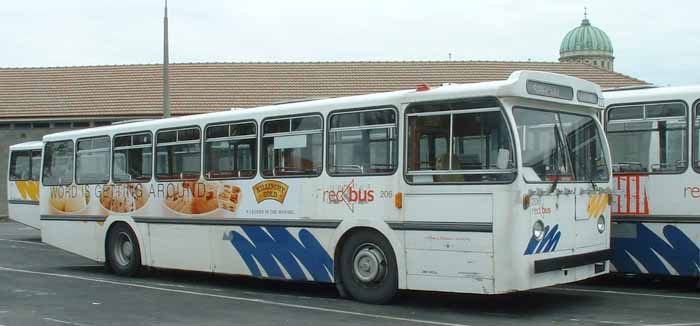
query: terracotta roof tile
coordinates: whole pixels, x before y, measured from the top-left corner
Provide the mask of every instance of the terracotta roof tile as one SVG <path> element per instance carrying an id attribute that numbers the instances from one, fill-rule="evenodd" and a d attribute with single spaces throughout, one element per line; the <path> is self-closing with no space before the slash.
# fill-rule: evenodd
<path id="1" fill-rule="evenodd" d="M 515 70 L 539 70 L 565 74 L 589 80 L 607 88 L 647 84 L 644 81 L 584 64 L 548 62 L 472 61 L 391 61 L 387 62 L 320 62 L 244 63 L 187 63 L 171 64 L 171 107 L 174 115 L 201 113 L 226 109 L 232 107 L 248 107 L 264 105 L 279 101 L 312 97 L 335 97 L 412 88 L 420 82 L 436 85 L 448 82 L 467 83 L 505 79 Z M 160 116 L 162 104 L 162 66 L 158 64 L 30 68 L 0 68 L 0 119 L 120 116 Z"/>

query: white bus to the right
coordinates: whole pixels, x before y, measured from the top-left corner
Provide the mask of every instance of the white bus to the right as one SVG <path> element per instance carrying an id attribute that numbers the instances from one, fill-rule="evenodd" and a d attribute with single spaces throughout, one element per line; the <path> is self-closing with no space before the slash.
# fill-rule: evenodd
<path id="1" fill-rule="evenodd" d="M 501 81 L 436 87 L 277 105 L 69 131 L 45 136 L 41 198 L 42 238 L 46 243 L 110 265 L 117 274 L 131 275 L 141 266 L 248 275 L 256 277 L 331 282 L 358 300 L 377 303 L 389 300 L 400 289 L 496 294 L 572 282 L 606 273 L 609 256 L 609 203 L 611 171 L 607 141 L 596 116 L 603 108 L 600 88 L 591 82 L 552 73 L 520 71 Z"/>
<path id="2" fill-rule="evenodd" d="M 612 90 L 605 93 L 606 103 L 606 130 L 610 144 L 613 166 L 613 187 L 616 191 L 612 207 L 612 246 L 614 253 L 612 264 L 616 271 L 624 273 L 693 276 L 700 276 L 700 168 L 700 154 L 698 100 L 700 96 L 700 86 L 685 86 L 622 90 Z"/>

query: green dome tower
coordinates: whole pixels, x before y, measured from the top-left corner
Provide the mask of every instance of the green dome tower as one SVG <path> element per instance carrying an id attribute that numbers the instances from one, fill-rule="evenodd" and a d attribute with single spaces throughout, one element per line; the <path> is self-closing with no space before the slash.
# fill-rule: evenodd
<path id="1" fill-rule="evenodd" d="M 567 33 L 561 43 L 559 62 L 577 62 L 589 64 L 606 70 L 613 71 L 613 64 L 614 60 L 612 43 L 606 33 L 600 29 L 591 25 L 587 17 L 586 11 L 581 25 L 573 29 Z"/>

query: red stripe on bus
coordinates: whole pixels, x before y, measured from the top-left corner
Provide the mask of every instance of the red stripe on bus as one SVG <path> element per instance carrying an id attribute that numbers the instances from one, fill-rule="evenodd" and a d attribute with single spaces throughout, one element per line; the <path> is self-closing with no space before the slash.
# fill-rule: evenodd
<path id="1" fill-rule="evenodd" d="M 617 199 L 617 212 L 620 212 L 621 210 L 621 195 L 619 195 L 619 190 L 621 190 L 621 176 L 618 176 L 617 179 L 617 188 L 618 192 Z"/>
<path id="2" fill-rule="evenodd" d="M 636 181 L 636 194 L 635 192 L 636 199 L 636 209 L 637 213 L 640 213 L 642 210 L 640 206 L 640 196 L 641 198 L 640 191 L 640 181 L 641 177 L 639 176 L 637 176 L 635 177 Z"/>
<path id="3" fill-rule="evenodd" d="M 628 214 L 631 210 L 631 201 L 630 182 L 630 178 L 628 175 L 626 178 L 626 198 L 627 204 L 626 211 Z"/>

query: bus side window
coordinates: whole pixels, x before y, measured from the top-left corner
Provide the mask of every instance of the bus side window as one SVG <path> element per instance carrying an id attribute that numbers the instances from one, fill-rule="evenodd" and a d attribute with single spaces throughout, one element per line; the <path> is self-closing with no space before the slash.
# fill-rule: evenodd
<path id="1" fill-rule="evenodd" d="M 195 180 L 199 179 L 201 172 L 201 140 L 200 129 L 196 127 L 192 127 L 174 130 L 158 131 L 156 138 L 156 179 L 160 181 L 185 180 Z"/>
<path id="2" fill-rule="evenodd" d="M 331 114 L 328 144 L 328 174 L 333 175 L 346 175 L 350 176 L 388 174 L 392 173 L 396 170 L 398 157 L 397 132 L 397 126 L 396 111 L 392 108 L 381 108 Z"/>
<path id="3" fill-rule="evenodd" d="M 693 129 L 694 135 L 693 140 L 694 144 L 693 159 L 693 166 L 696 171 L 700 171 L 700 102 L 695 102 L 697 103 L 694 109 L 694 116 Z"/>
<path id="4" fill-rule="evenodd" d="M 76 162 L 76 184 L 103 184 L 108 183 L 110 178 L 109 174 L 110 164 L 110 138 L 107 136 L 79 140 L 77 141 Z"/>
<path id="5" fill-rule="evenodd" d="M 113 166 L 112 164 L 113 174 L 112 178 L 115 183 L 128 182 L 147 182 L 151 179 L 152 161 L 152 138 L 150 132 L 114 136 Z"/>
<path id="6" fill-rule="evenodd" d="M 512 180 L 515 172 L 510 131 L 500 108 L 496 103 L 474 103 L 464 100 L 457 102 L 414 104 L 407 108 L 408 123 L 407 128 L 407 143 L 406 180 L 411 183 L 449 183 L 482 182 L 506 182 Z"/>
<path id="7" fill-rule="evenodd" d="M 268 177 L 291 176 L 317 176 L 321 174 L 322 168 L 322 135 L 323 129 L 321 116 L 317 115 L 310 115 L 288 118 L 275 118 L 263 122 L 262 153 L 261 157 L 262 165 L 262 175 Z"/>
<path id="8" fill-rule="evenodd" d="M 71 185 L 73 181 L 74 143 L 70 140 L 64 141 L 48 142 L 45 147 L 44 151 L 43 170 L 43 176 L 42 181 L 45 186 Z"/>
<path id="9" fill-rule="evenodd" d="M 40 150 L 35 150 L 31 151 L 31 180 L 36 181 L 38 181 L 40 177 L 41 165 L 41 156 L 42 154 Z"/>
<path id="10" fill-rule="evenodd" d="M 11 157 L 9 173 L 9 180 L 13 181 L 17 181 L 30 180 L 31 168 L 31 159 L 29 151 L 14 151 L 11 153 Z"/>
<path id="11" fill-rule="evenodd" d="M 681 102 L 669 102 L 637 105 L 623 105 L 610 108 L 608 112 L 607 133 L 611 152 L 613 169 L 614 173 L 682 173 L 686 168 L 688 160 L 687 145 L 688 138 L 687 131 L 687 112 L 685 104 Z"/>
<path id="12" fill-rule="evenodd" d="M 256 175 L 257 138 L 256 125 L 253 121 L 244 123 L 220 124 L 208 126 L 205 133 L 206 134 L 204 156 L 205 167 L 204 174 L 205 178 L 210 179 L 229 179 L 252 178 Z"/>

